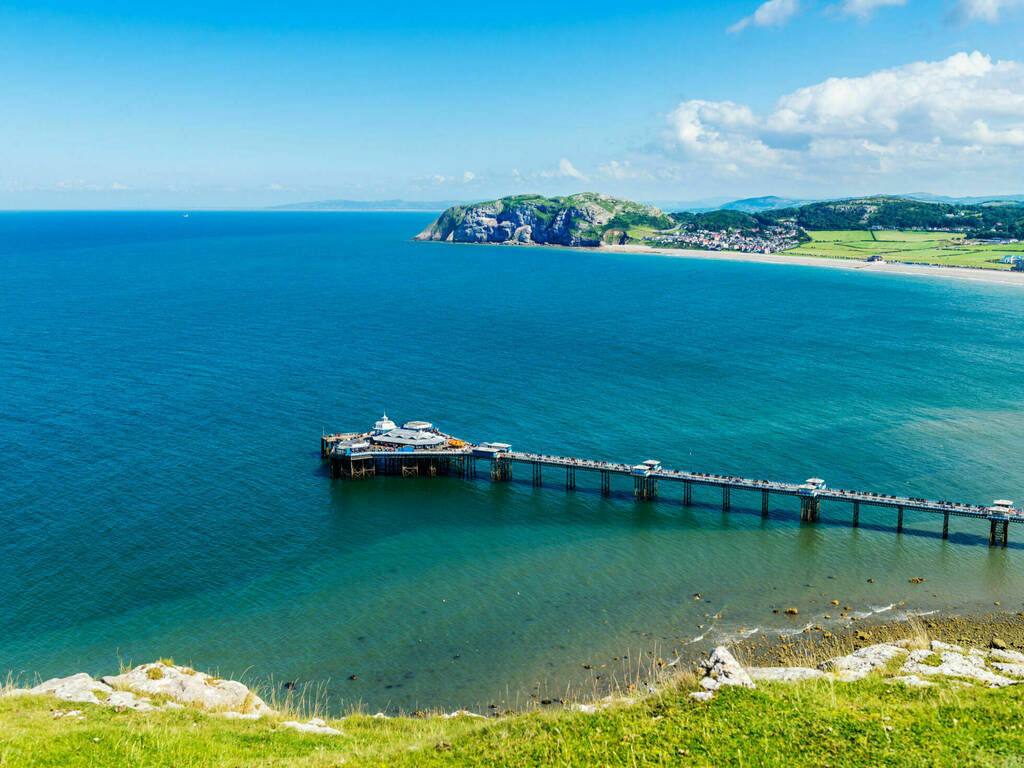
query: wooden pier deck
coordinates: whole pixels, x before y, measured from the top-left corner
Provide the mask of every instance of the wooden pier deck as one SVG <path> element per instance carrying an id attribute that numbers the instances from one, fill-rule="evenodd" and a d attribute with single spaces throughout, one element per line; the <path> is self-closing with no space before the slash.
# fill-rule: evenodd
<path id="1" fill-rule="evenodd" d="M 1007 547 L 1010 523 L 1024 524 L 1024 512 L 1014 508 L 1012 501 L 998 500 L 987 506 L 975 504 L 892 495 L 863 491 L 829 488 L 818 477 L 799 483 L 754 479 L 664 468 L 658 460 L 648 460 L 640 465 L 513 451 L 510 446 L 495 443 L 474 445 L 455 440 L 440 446 L 401 450 L 369 444 L 365 448 L 337 450 L 357 434 L 321 436 L 321 454 L 331 464 L 331 478 L 363 478 L 381 474 L 400 475 L 405 477 L 448 475 L 470 478 L 478 476 L 477 462 L 487 462 L 490 478 L 495 481 L 511 480 L 514 465 L 529 466 L 534 486 L 542 486 L 544 470 L 564 472 L 566 490 L 576 489 L 576 471 L 596 473 L 600 478 L 600 493 L 610 494 L 612 476 L 632 477 L 634 498 L 641 501 L 655 501 L 659 495 L 659 483 L 680 484 L 683 504 L 691 505 L 693 485 L 720 488 L 723 511 L 730 511 L 732 490 L 761 493 L 761 515 L 768 516 L 771 495 L 796 497 L 800 502 L 800 521 L 813 522 L 819 520 L 822 501 L 843 502 L 852 505 L 852 525 L 858 527 L 861 505 L 893 509 L 897 511 L 896 532 L 902 533 L 905 511 L 942 515 L 943 521 L 942 538 L 949 538 L 949 517 L 975 518 L 989 521 L 989 544 L 993 547 Z"/>

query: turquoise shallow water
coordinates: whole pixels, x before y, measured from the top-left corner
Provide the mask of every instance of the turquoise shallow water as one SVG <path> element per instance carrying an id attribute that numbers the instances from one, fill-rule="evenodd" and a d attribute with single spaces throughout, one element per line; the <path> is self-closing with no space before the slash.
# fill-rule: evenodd
<path id="1" fill-rule="evenodd" d="M 1016 287 L 794 267 L 583 252 L 408 242 L 431 217 L 405 214 L 0 214 L 0 526 L 0 667 L 41 674 L 116 670 L 118 657 L 140 662 L 164 655 L 249 678 L 325 682 L 335 707 L 477 706 L 583 682 L 626 649 L 681 648 L 740 631 L 790 632 L 830 611 L 833 597 L 865 614 L 905 600 L 907 610 L 1022 608 L 1024 530 L 1007 550 L 989 551 L 984 524 L 954 519 L 949 542 L 938 538 L 941 522 L 908 512 L 903 536 L 895 536 L 893 513 L 864 508 L 860 530 L 849 527 L 849 508 L 825 505 L 821 524 L 800 525 L 795 502 L 780 499 L 762 521 L 759 497 L 733 493 L 733 512 L 722 514 L 718 495 L 697 489 L 690 509 L 668 488 L 658 504 L 635 504 L 628 482 L 606 500 L 581 473 L 578 492 L 532 488 L 525 472 L 507 486 L 453 479 L 331 482 L 320 467 L 320 428 L 365 428 L 385 409 L 397 420 L 426 419 L 470 440 L 504 440 L 524 449 L 632 461 L 655 456 L 671 467 L 799 481 L 818 474 L 832 485 L 985 503 L 1001 496 L 1024 501 L 1024 417 L 1021 345 L 1024 291 Z M 799 621 L 771 613 L 789 604 L 801 607 Z"/>

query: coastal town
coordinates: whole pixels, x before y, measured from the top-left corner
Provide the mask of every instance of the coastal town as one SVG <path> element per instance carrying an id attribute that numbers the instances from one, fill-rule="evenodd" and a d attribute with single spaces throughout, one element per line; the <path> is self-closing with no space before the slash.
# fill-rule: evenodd
<path id="1" fill-rule="evenodd" d="M 697 228 L 682 228 L 678 231 L 650 235 L 643 238 L 645 243 L 662 247 L 692 248 L 719 251 L 733 251 L 768 254 L 781 252 L 796 247 L 800 241 L 800 230 L 791 226 L 778 225 L 747 229 L 714 230 Z"/>

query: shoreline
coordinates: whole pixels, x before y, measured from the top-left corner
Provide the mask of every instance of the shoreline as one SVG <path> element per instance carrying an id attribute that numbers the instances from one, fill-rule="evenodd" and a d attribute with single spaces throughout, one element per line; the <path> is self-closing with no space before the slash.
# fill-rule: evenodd
<path id="1" fill-rule="evenodd" d="M 871 262 L 849 259 L 788 255 L 784 253 L 773 254 L 670 248 L 659 248 L 641 245 L 620 245 L 582 246 L 578 247 L 538 243 L 510 242 L 500 243 L 449 243 L 457 245 L 484 245 L 535 248 L 548 248 L 611 254 L 631 254 L 664 256 L 672 258 L 713 260 L 795 266 L 804 266 L 866 272 L 876 274 L 947 278 L 994 284 L 1011 285 L 1024 287 L 1024 272 L 939 265 L 927 265 L 896 262 Z M 419 242 L 441 242 L 425 240 Z"/>
<path id="2" fill-rule="evenodd" d="M 869 272 L 874 273 L 949 278 L 1001 284 L 1024 286 L 1024 273 L 1007 270 L 984 269 L 938 265 L 927 265 L 896 262 L 871 262 L 849 259 L 788 255 L 784 253 L 768 254 L 727 251 L 707 251 L 692 249 L 657 248 L 649 246 L 633 245 L 611 246 L 598 246 L 597 251 L 614 253 L 619 252 L 667 256 L 677 258 L 686 258 L 819 267 Z"/>
<path id="3" fill-rule="evenodd" d="M 744 639 L 732 644 L 732 648 L 749 663 L 765 666 L 788 666 L 796 658 L 805 662 L 817 664 L 832 656 L 848 653 L 861 648 L 910 636 L 918 630 L 923 630 L 933 639 L 957 645 L 986 648 L 997 638 L 1012 648 L 1024 649 L 1024 611 L 979 612 L 960 615 L 941 612 L 925 615 L 891 619 L 863 619 L 842 627 L 812 628 L 796 634 L 770 638 L 763 635 Z"/>

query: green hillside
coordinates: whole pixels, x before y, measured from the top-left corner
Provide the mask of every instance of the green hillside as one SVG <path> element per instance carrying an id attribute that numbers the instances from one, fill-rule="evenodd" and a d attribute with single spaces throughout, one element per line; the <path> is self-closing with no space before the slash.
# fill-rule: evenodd
<path id="1" fill-rule="evenodd" d="M 812 203 L 803 206 L 761 212 L 758 217 L 767 221 L 790 221 L 807 231 L 892 229 L 901 230 L 942 230 L 962 232 L 969 238 L 1024 238 L 1024 206 L 1009 204 L 1000 205 L 982 204 L 965 205 L 928 202 L 893 197 L 877 196 L 873 197 Z"/>

